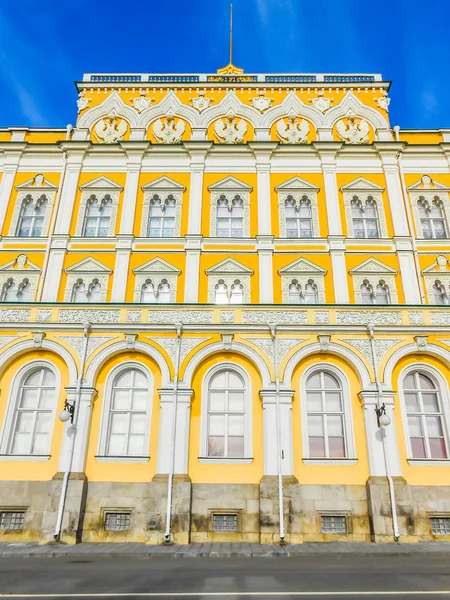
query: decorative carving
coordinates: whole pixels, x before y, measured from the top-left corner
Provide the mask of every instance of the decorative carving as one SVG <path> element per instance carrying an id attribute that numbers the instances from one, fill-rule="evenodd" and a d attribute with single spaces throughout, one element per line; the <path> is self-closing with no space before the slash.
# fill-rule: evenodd
<path id="1" fill-rule="evenodd" d="M 290 352 L 293 348 L 307 339 L 308 338 L 286 339 L 277 337 L 278 364 L 281 364 L 288 352 Z M 269 358 L 273 365 L 275 361 L 274 348 L 273 342 L 271 338 L 260 338 L 246 337 L 245 339 L 260 348 Z"/>
<path id="2" fill-rule="evenodd" d="M 176 302 L 177 284 L 177 279 L 181 271 L 165 261 L 159 258 L 156 258 L 133 270 L 135 275 L 134 302 L 141 302 L 143 285 L 150 281 L 156 293 L 159 287 L 163 282 L 169 284 L 170 302 Z"/>
<path id="3" fill-rule="evenodd" d="M 367 143 L 369 139 L 368 135 L 370 130 L 370 127 L 367 121 L 363 119 L 357 119 L 355 114 L 353 111 L 349 111 L 347 118 L 339 120 L 336 125 L 336 129 L 339 136 L 342 139 L 347 143 L 354 144 L 358 144 Z"/>
<path id="4" fill-rule="evenodd" d="M 138 334 L 126 334 L 125 337 L 126 341 L 126 345 L 127 349 L 131 349 L 134 350 L 135 348 L 136 340 L 138 336 L 136 335 Z"/>
<path id="5" fill-rule="evenodd" d="M 375 352 L 378 364 L 380 364 L 388 351 L 395 345 L 403 341 L 403 339 L 383 339 L 375 338 Z M 372 353 L 370 339 L 353 339 L 342 339 L 342 341 L 356 348 L 366 359 L 372 365 Z"/>
<path id="6" fill-rule="evenodd" d="M 181 119 L 176 120 L 173 112 L 169 111 L 166 116 L 165 120 L 157 119 L 153 125 L 152 129 L 155 136 L 158 140 L 165 144 L 171 144 L 180 143 L 186 128 L 185 122 Z"/>
<path id="7" fill-rule="evenodd" d="M 182 337 L 181 339 L 180 362 L 182 363 L 191 351 L 200 344 L 211 339 L 212 338 L 201 338 L 197 337 L 189 338 Z M 174 364 L 176 360 L 177 347 L 178 343 L 177 338 L 149 337 L 149 339 L 157 343 L 164 348 L 164 349 L 170 357 Z"/>
<path id="8" fill-rule="evenodd" d="M 219 119 L 215 122 L 214 129 L 215 134 L 219 141 L 223 143 L 230 144 L 243 143 L 245 135 L 247 131 L 247 122 L 243 119 L 237 119 L 235 114 L 231 109 L 227 114 L 225 118 Z"/>
<path id="9" fill-rule="evenodd" d="M 300 211 L 301 202 L 307 200 L 310 206 L 312 223 L 312 237 L 320 237 L 318 211 L 317 193 L 321 189 L 298 177 L 295 177 L 274 188 L 278 193 L 279 222 L 280 226 L 280 237 L 287 237 L 286 224 L 286 202 L 287 200 L 296 207 Z"/>
<path id="10" fill-rule="evenodd" d="M 118 208 L 120 193 L 124 188 L 112 180 L 102 176 L 94 179 L 80 186 L 82 192 L 75 233 L 76 236 L 82 236 L 83 232 L 86 212 L 89 203 L 97 203 L 98 206 L 103 205 L 107 202 L 110 204 L 111 209 L 109 221 L 108 236 L 114 236 L 115 232 L 117 212 Z"/>
<path id="11" fill-rule="evenodd" d="M 89 309 L 81 310 L 69 309 L 59 309 L 58 321 L 62 323 L 83 323 L 87 322 L 96 323 L 119 323 L 120 319 L 120 310 L 95 310 Z"/>
<path id="12" fill-rule="evenodd" d="M 229 207 L 233 205 L 233 200 L 238 197 L 242 200 L 243 216 L 243 237 L 249 237 L 249 225 L 250 221 L 249 212 L 249 208 L 250 194 L 252 187 L 245 183 L 235 178 L 230 176 L 208 187 L 211 192 L 210 231 L 212 236 L 217 236 L 217 222 L 218 202 L 226 198 Z"/>
<path id="13" fill-rule="evenodd" d="M 128 123 L 123 119 L 119 119 L 116 114 L 114 112 L 97 122 L 94 128 L 94 135 L 98 143 L 116 143 L 122 140 L 128 129 Z"/>
<path id="14" fill-rule="evenodd" d="M 0 322 L 16 323 L 21 322 L 29 322 L 30 318 L 31 311 L 26 309 L 0 309 Z"/>
<path id="15" fill-rule="evenodd" d="M 224 351 L 228 351 L 232 349 L 232 343 L 234 335 L 232 334 L 222 334 L 223 349 Z"/>
<path id="16" fill-rule="evenodd" d="M 83 354 L 84 350 L 85 338 L 84 336 L 60 336 L 60 339 L 64 341 L 76 351 L 77 355 L 81 358 Z M 87 357 L 89 357 L 96 349 L 110 341 L 117 338 L 114 336 L 96 336 L 94 337 L 90 336 L 88 340 Z"/>
<path id="17" fill-rule="evenodd" d="M 416 342 L 417 346 L 417 350 L 422 352 L 427 350 L 427 344 L 428 336 L 415 336 L 414 338 Z"/>
<path id="18" fill-rule="evenodd" d="M 277 133 L 282 142 L 293 144 L 307 143 L 307 138 L 310 128 L 308 122 L 303 119 L 299 120 L 295 112 L 291 111 L 288 116 L 287 122 L 283 119 L 279 120 L 276 127 Z"/>
<path id="19" fill-rule="evenodd" d="M 272 98 L 265 97 L 265 93 L 263 90 L 261 93 L 260 91 L 258 96 L 250 99 L 252 103 L 252 106 L 261 112 L 261 113 L 268 109 L 274 101 L 274 99 Z"/>
<path id="20" fill-rule="evenodd" d="M 196 110 L 201 113 L 202 111 L 210 106 L 210 104 L 214 102 L 211 98 L 206 98 L 204 92 L 199 92 L 199 96 L 197 98 L 193 98 L 190 100 L 193 106 Z"/>
<path id="21" fill-rule="evenodd" d="M 447 259 L 445 256 L 441 255 L 439 255 L 436 260 L 436 265 L 439 271 L 447 271 L 448 263 Z"/>
<path id="22" fill-rule="evenodd" d="M 350 270 L 350 274 L 353 276 L 355 296 L 355 300 L 357 304 L 362 304 L 362 293 L 361 289 L 364 284 L 369 284 L 374 291 L 380 283 L 388 290 L 390 303 L 397 304 L 397 292 L 395 284 L 395 277 L 397 271 L 373 258 L 369 258 L 358 266 Z"/>
<path id="23" fill-rule="evenodd" d="M 282 278 L 282 296 L 284 304 L 289 302 L 289 297 L 290 287 L 294 280 L 301 288 L 304 293 L 307 285 L 311 283 L 317 291 L 317 303 L 325 303 L 325 295 L 324 278 L 327 272 L 326 270 L 316 265 L 304 258 L 300 258 L 278 271 Z"/>
<path id="24" fill-rule="evenodd" d="M 92 99 L 85 96 L 86 92 L 87 91 L 83 90 L 78 94 L 77 105 L 78 109 L 78 113 L 82 112 L 83 110 L 87 108 Z"/>
<path id="25" fill-rule="evenodd" d="M 326 98 L 323 91 L 318 91 L 317 98 L 313 98 L 308 101 L 312 103 L 312 105 L 323 113 L 324 113 L 329 109 L 331 104 L 335 100 L 332 98 Z"/>
<path id="26" fill-rule="evenodd" d="M 316 311 L 315 314 L 315 323 L 320 325 L 325 324 L 329 324 L 329 312 L 327 311 Z"/>
<path id="27" fill-rule="evenodd" d="M 46 334 L 43 332 L 32 332 L 33 340 L 33 344 L 35 348 L 40 348 L 42 347 L 43 339 L 45 338 Z"/>
<path id="28" fill-rule="evenodd" d="M 432 325 L 450 325 L 450 313 L 448 312 L 432 312 L 431 315 L 431 321 Z"/>
<path id="29" fill-rule="evenodd" d="M 408 313 L 410 324 L 413 325 L 423 325 L 424 323 L 424 317 L 422 312 L 410 312 Z"/>
<path id="30" fill-rule="evenodd" d="M 127 322 L 130 323 L 137 323 L 141 322 L 142 315 L 142 311 L 140 310 L 128 310 L 127 313 Z"/>
<path id="31" fill-rule="evenodd" d="M 402 316 L 400 312 L 375 311 L 365 310 L 360 311 L 338 311 L 336 315 L 337 325 L 366 325 L 370 323 L 382 325 L 402 325 Z"/>
<path id="32" fill-rule="evenodd" d="M 184 324 L 208 324 L 212 323 L 213 312 L 205 310 L 156 310 L 149 310 L 148 321 L 149 323 L 162 324 L 173 324 L 181 322 Z"/>
<path id="33" fill-rule="evenodd" d="M 388 92 L 386 90 L 382 90 L 381 92 L 382 96 L 376 99 L 376 101 L 379 107 L 387 112 L 391 100 L 388 96 Z"/>
<path id="34" fill-rule="evenodd" d="M 319 335 L 318 338 L 320 349 L 321 351 L 325 351 L 325 352 L 329 350 L 331 342 L 331 336 L 329 335 Z"/>
<path id="35" fill-rule="evenodd" d="M 221 311 L 220 314 L 220 322 L 223 324 L 231 324 L 235 323 L 235 315 L 234 311 Z"/>
<path id="36" fill-rule="evenodd" d="M 139 96 L 131 99 L 130 101 L 133 105 L 134 108 L 139 112 L 141 112 L 150 106 L 152 102 L 156 99 L 146 97 L 146 93 L 145 90 L 141 90 Z"/>
<path id="37" fill-rule="evenodd" d="M 38 310 L 37 313 L 37 322 L 47 322 L 51 320 L 52 312 L 52 310 Z"/>
<path id="38" fill-rule="evenodd" d="M 352 206 L 352 201 L 356 199 L 360 201 L 363 207 L 369 201 L 375 204 L 377 212 L 379 228 L 379 237 L 383 238 L 388 237 L 384 207 L 382 199 L 382 194 L 384 188 L 364 178 L 360 177 L 341 188 L 344 195 L 344 202 L 348 233 L 348 237 L 352 238 L 355 237 L 353 221 Z"/>
<path id="39" fill-rule="evenodd" d="M 0 336 L 0 348 L 2 348 L 12 342 L 24 336 L 15 335 L 11 336 L 2 336 L 4 335 Z"/>
<path id="40" fill-rule="evenodd" d="M 243 310 L 243 323 L 248 324 L 264 324 L 271 323 L 287 325 L 307 325 L 307 311 L 285 311 L 281 312 L 273 311 L 265 311 L 257 310 L 253 311 Z"/>

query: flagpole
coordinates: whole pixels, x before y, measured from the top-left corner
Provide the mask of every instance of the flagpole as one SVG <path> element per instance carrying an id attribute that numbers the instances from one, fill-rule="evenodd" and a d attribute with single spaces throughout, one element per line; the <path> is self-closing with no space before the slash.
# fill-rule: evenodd
<path id="1" fill-rule="evenodd" d="M 232 5 L 230 2 L 230 59 L 229 63 L 232 64 Z"/>

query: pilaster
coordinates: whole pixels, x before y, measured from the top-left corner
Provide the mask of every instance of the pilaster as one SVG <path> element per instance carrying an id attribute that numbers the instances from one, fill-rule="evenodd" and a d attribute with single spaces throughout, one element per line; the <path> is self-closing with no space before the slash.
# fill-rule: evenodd
<path id="1" fill-rule="evenodd" d="M 129 235 L 119 234 L 117 237 L 115 265 L 114 270 L 111 302 L 125 302 L 129 269 L 129 264 L 134 237 Z"/>
<path id="2" fill-rule="evenodd" d="M 328 235 L 343 235 L 339 203 L 339 199 L 336 175 L 336 155 L 343 144 L 331 143 L 315 143 L 314 146 L 318 153 L 321 161 L 323 173 L 328 225 Z"/>
<path id="3" fill-rule="evenodd" d="M 206 156 L 208 151 L 212 147 L 212 142 L 185 142 L 184 145 L 190 155 L 190 173 L 191 177 L 190 184 L 189 202 L 188 225 L 188 234 L 199 235 L 202 233 L 201 225 L 203 189 L 203 177 L 204 173 Z"/>
<path id="4" fill-rule="evenodd" d="M 394 236 L 410 236 L 401 183 L 398 159 L 399 152 L 403 149 L 405 144 L 388 142 L 384 143 L 379 142 L 374 144 L 381 160 L 383 171 L 385 176 L 388 196 L 394 230 Z"/>
<path id="5" fill-rule="evenodd" d="M 15 178 L 23 152 L 27 144 L 19 142 L 8 142 L 8 144 L 0 144 L 0 151 L 3 151 L 4 156 L 3 169 L 3 174 L 0 183 L 0 237 L 3 231 L 4 222 L 12 192 Z"/>
<path id="6" fill-rule="evenodd" d="M 125 151 L 127 155 L 126 170 L 127 174 L 123 198 L 123 203 L 122 214 L 119 233 L 128 236 L 133 235 L 134 231 L 134 226 L 139 180 L 141 169 L 142 159 L 145 152 L 149 145 L 149 142 L 121 142 L 121 146 Z"/>
<path id="7" fill-rule="evenodd" d="M 66 152 L 66 164 L 65 171 L 63 175 L 63 181 L 59 203 L 55 208 L 57 215 L 54 232 L 56 234 L 65 235 L 69 235 L 70 231 L 70 226 L 75 205 L 75 201 L 80 174 L 85 156 L 91 142 L 81 142 L 67 141 L 60 144 L 61 149 Z"/>
<path id="8" fill-rule="evenodd" d="M 202 235 L 192 234 L 187 234 L 185 237 L 186 242 L 185 247 L 186 256 L 185 289 L 184 302 L 189 303 L 198 303 L 200 270 L 200 260 L 202 239 Z"/>
<path id="9" fill-rule="evenodd" d="M 349 304 L 348 275 L 346 261 L 346 257 L 345 240 L 344 236 L 329 236 L 328 240 L 330 251 L 332 266 L 333 283 L 334 287 L 335 301 L 336 304 Z"/>
<path id="10" fill-rule="evenodd" d="M 175 436 L 175 455 L 174 474 L 179 475 L 187 475 L 188 471 L 189 445 L 191 400 L 193 395 L 193 390 L 178 390 L 177 395 L 178 399 L 177 404 L 177 414 Z M 158 442 L 157 475 L 168 474 L 170 470 L 170 449 L 172 433 L 172 425 L 174 405 L 174 390 L 159 389 L 160 399 L 160 418 Z"/>
<path id="11" fill-rule="evenodd" d="M 270 185 L 271 155 L 279 143 L 273 142 L 261 143 L 256 144 L 248 144 L 255 154 L 255 164 L 257 176 L 257 196 L 258 218 L 258 235 L 263 236 L 272 235 L 271 210 L 271 187 Z"/>
<path id="12" fill-rule="evenodd" d="M 273 236 L 266 236 L 258 235 L 256 239 L 258 244 L 259 274 L 259 302 L 263 304 L 273 304 L 274 299 L 273 292 L 273 254 L 274 250 L 273 243 Z"/>
<path id="13" fill-rule="evenodd" d="M 70 239 L 68 235 L 53 235 L 51 239 L 48 263 L 43 284 L 41 301 L 45 302 L 57 302 L 64 265 L 64 261 Z"/>
<path id="14" fill-rule="evenodd" d="M 274 476 L 278 474 L 277 461 L 276 398 L 276 393 L 272 390 L 261 390 L 260 394 L 262 401 L 263 412 L 264 452 L 264 476 Z M 284 390 L 279 392 L 280 411 L 280 421 L 282 448 L 282 476 L 293 476 L 294 472 L 293 457 L 292 422 L 292 401 L 294 392 L 290 390 Z"/>

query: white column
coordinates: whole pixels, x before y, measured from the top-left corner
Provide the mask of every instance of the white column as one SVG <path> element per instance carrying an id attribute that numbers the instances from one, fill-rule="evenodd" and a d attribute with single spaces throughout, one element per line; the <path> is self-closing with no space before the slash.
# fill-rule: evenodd
<path id="1" fill-rule="evenodd" d="M 51 245 L 45 279 L 43 283 L 42 300 L 44 302 L 56 302 L 58 298 L 58 294 L 64 265 L 64 259 L 66 254 L 69 237 L 67 236 L 53 238 L 51 241 Z"/>
<path id="2" fill-rule="evenodd" d="M 370 476 L 386 476 L 386 472 L 383 449 L 382 434 L 381 430 L 378 426 L 377 418 L 375 410 L 378 404 L 378 394 L 374 391 L 362 391 L 359 395 L 363 406 L 366 437 L 366 443 L 368 451 L 369 469 Z M 392 476 L 402 476 L 401 471 L 397 437 L 396 432 L 394 405 L 394 393 L 383 392 L 382 400 L 386 407 L 386 412 L 391 419 L 390 425 L 383 428 L 386 437 L 390 468 Z"/>
<path id="3" fill-rule="evenodd" d="M 395 144 L 391 143 L 377 143 L 375 144 L 380 156 L 385 177 L 389 202 L 393 224 L 394 232 L 394 236 L 410 236 L 402 190 L 398 161 L 398 153 L 403 148 L 403 144 Z"/>
<path id="4" fill-rule="evenodd" d="M 316 145 L 316 149 L 318 149 L 322 165 L 326 203 L 328 230 L 328 235 L 342 235 L 342 226 L 336 175 L 336 153 L 340 147 L 335 144 L 330 144 L 322 143 Z"/>
<path id="5" fill-rule="evenodd" d="M 59 235 L 69 235 L 74 208 L 79 178 L 86 152 L 89 147 L 90 143 L 86 142 L 64 142 L 60 147 L 65 150 L 67 155 L 65 175 L 59 202 L 59 206 L 54 207 L 57 211 L 57 215 L 54 234 Z"/>
<path id="6" fill-rule="evenodd" d="M 257 145 L 250 143 L 249 146 L 253 150 L 255 157 L 255 166 L 257 174 L 257 195 L 258 229 L 258 235 L 265 236 L 272 236 L 271 209 L 271 187 L 270 183 L 271 159 L 272 153 L 278 144 L 275 142 L 260 143 Z"/>
<path id="7" fill-rule="evenodd" d="M 186 242 L 185 247 L 186 256 L 185 277 L 185 287 L 184 302 L 189 303 L 198 303 L 200 270 L 200 260 L 202 237 L 201 235 L 191 234 L 187 234 L 185 237 Z"/>
<path id="8" fill-rule="evenodd" d="M 127 153 L 126 169 L 127 173 L 125 187 L 123 197 L 123 203 L 121 220 L 119 233 L 126 235 L 133 235 L 137 199 L 139 180 L 143 155 L 148 146 L 148 143 L 126 142 L 122 142 L 121 145 Z"/>
<path id="9" fill-rule="evenodd" d="M 411 247 L 411 241 L 403 239 L 395 239 L 400 267 L 400 272 L 405 299 L 405 304 L 421 304 L 421 300 L 413 254 Z"/>
<path id="10" fill-rule="evenodd" d="M 129 264 L 133 240 L 133 236 L 119 234 L 117 237 L 115 266 L 113 276 L 113 283 L 111 301 L 114 302 L 125 302 L 125 297 L 127 289 L 127 285 L 129 270 Z"/>
<path id="11" fill-rule="evenodd" d="M 188 151 L 190 155 L 190 176 L 189 199 L 188 226 L 188 234 L 200 235 L 202 232 L 201 226 L 203 189 L 203 177 L 207 152 L 212 145 L 211 142 L 200 143 L 200 142 L 193 143 L 185 142 L 184 146 Z"/>
<path id="12" fill-rule="evenodd" d="M 343 235 L 338 238 L 329 238 L 329 242 L 332 266 L 333 281 L 336 304 L 345 304 L 349 303 L 348 276 L 346 262 L 345 245 Z"/>
<path id="13" fill-rule="evenodd" d="M 262 390 L 260 393 L 262 399 L 263 413 L 263 433 L 264 437 L 263 441 L 264 451 L 264 475 L 277 475 L 277 442 L 276 419 L 276 398 L 275 391 Z M 293 455 L 292 428 L 292 405 L 293 391 L 282 391 L 279 393 L 280 403 L 280 418 L 282 453 L 282 472 L 283 476 L 290 476 L 294 474 Z"/>
<path id="14" fill-rule="evenodd" d="M 3 165 L 3 174 L 0 183 L 0 237 L 4 226 L 4 222 L 11 196 L 14 182 L 22 153 L 26 146 L 26 143 L 8 143 L 12 147 L 3 148 L 5 159 Z"/>
<path id="15" fill-rule="evenodd" d="M 257 236 L 259 267 L 259 302 L 263 304 L 272 304 L 274 300 L 273 293 L 273 236 Z"/>
<path id="16" fill-rule="evenodd" d="M 177 414 L 175 438 L 175 461 L 174 474 L 188 474 L 189 443 L 191 399 L 193 394 L 193 390 L 178 390 L 178 397 Z M 174 407 L 174 395 L 173 390 L 163 390 L 159 390 L 160 396 L 160 415 L 158 447 L 157 468 L 157 474 L 168 474 L 170 467 L 170 443 L 172 432 L 172 418 Z"/>

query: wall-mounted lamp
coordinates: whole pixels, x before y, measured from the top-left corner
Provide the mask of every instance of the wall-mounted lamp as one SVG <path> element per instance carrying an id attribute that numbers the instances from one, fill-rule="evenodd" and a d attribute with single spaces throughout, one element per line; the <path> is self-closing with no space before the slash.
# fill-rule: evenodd
<path id="1" fill-rule="evenodd" d="M 377 417 L 378 422 L 378 426 L 388 426 L 391 422 L 391 418 L 387 415 L 386 410 L 385 404 L 383 403 L 380 407 L 376 407 L 375 410 Z"/>
<path id="2" fill-rule="evenodd" d="M 70 420 L 71 423 L 73 423 L 74 411 L 74 403 L 69 403 L 67 399 L 65 401 L 64 410 L 60 412 L 59 416 L 59 420 L 63 422 L 67 422 Z"/>

